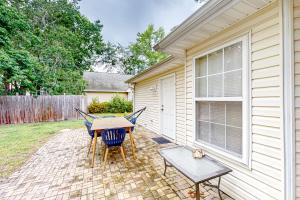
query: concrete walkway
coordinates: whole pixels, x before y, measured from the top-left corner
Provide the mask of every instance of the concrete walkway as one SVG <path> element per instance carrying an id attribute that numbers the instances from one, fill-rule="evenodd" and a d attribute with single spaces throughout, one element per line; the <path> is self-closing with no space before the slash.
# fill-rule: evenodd
<path id="1" fill-rule="evenodd" d="M 137 159 L 133 161 L 128 138 L 125 142 L 128 164 L 127 169 L 124 165 L 121 156 L 118 152 L 112 152 L 109 156 L 107 165 L 105 171 L 100 163 L 100 148 L 98 148 L 96 163 L 94 168 L 90 167 L 90 159 L 86 157 L 89 136 L 84 129 L 70 130 L 64 130 L 54 137 L 35 153 L 31 158 L 20 170 L 16 172 L 6 181 L 0 184 L 0 199 L 3 200 L 9 199 L 13 200 L 24 199 L 51 199 L 55 200 L 68 199 L 97 199 L 110 200 L 133 199 L 137 200 L 148 199 L 190 199 L 188 193 L 190 190 L 194 190 L 192 183 L 186 178 L 174 169 L 168 168 L 167 177 L 162 176 L 164 167 L 163 161 L 156 150 L 164 146 L 154 142 L 151 138 L 157 136 L 149 131 L 139 128 L 135 134 L 137 146 Z M 201 191 L 204 192 L 203 200 L 218 199 L 216 190 L 206 187 L 201 187 Z M 223 194 L 224 199 L 229 200 L 230 198 Z"/>

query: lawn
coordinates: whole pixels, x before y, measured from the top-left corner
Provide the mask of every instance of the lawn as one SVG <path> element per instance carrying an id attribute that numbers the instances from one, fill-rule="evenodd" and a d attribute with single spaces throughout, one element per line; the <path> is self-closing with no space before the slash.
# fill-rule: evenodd
<path id="1" fill-rule="evenodd" d="M 16 170 L 37 150 L 52 136 L 56 134 L 59 130 L 66 129 L 74 129 L 83 127 L 83 120 L 70 120 L 68 121 L 54 122 L 32 123 L 28 124 L 8 125 L 4 125 L 0 126 L 0 179 L 7 177 Z M 114 114 L 108 113 L 106 114 L 95 114 L 98 116 L 105 116 L 109 115 L 120 116 L 125 115 L 121 113 Z"/>

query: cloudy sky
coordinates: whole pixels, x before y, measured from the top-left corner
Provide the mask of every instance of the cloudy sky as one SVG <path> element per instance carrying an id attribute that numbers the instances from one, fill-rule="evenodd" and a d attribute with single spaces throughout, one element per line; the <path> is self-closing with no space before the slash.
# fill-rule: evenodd
<path id="1" fill-rule="evenodd" d="M 136 34 L 145 30 L 148 24 L 153 24 L 157 27 L 162 26 L 165 30 L 168 33 L 172 27 L 176 26 L 195 11 L 199 5 L 193 0 L 81 0 L 80 5 L 80 11 L 92 21 L 99 19 L 104 26 L 103 32 L 104 40 L 119 43 L 123 45 L 127 45 L 136 39 Z"/>

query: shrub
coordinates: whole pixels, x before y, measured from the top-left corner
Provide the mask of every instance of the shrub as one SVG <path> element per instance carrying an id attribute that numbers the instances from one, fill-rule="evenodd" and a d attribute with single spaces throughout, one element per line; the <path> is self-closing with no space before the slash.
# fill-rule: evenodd
<path id="1" fill-rule="evenodd" d="M 113 97 L 109 103 L 110 103 L 109 112 L 114 113 L 119 113 L 132 112 L 132 102 L 129 101 L 117 95 Z"/>
<path id="2" fill-rule="evenodd" d="M 100 102 L 96 99 L 93 99 L 91 104 L 88 107 L 89 114 L 90 113 L 101 113 L 108 112 L 109 110 L 109 102 Z"/>
<path id="3" fill-rule="evenodd" d="M 119 113 L 132 112 L 132 108 L 133 108 L 132 102 L 125 99 L 117 95 L 116 95 L 108 102 L 99 102 L 97 99 L 93 99 L 92 103 L 88 106 L 88 109 L 89 113 Z"/>

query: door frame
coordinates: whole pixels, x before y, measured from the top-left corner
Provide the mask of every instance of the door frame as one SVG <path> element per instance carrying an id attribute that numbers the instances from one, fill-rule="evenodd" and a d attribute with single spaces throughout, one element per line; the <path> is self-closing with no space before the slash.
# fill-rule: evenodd
<path id="1" fill-rule="evenodd" d="M 160 90 L 159 95 L 159 115 L 160 129 L 160 134 L 173 140 L 176 141 L 177 136 L 176 131 L 176 76 L 175 72 L 161 77 L 159 79 L 159 86 Z M 174 82 L 174 97 L 173 95 L 174 103 L 174 136 L 175 137 L 171 138 L 168 136 L 163 134 L 162 130 L 163 126 L 163 121 L 162 114 L 160 108 L 161 110 L 162 98 L 162 80 L 166 79 L 167 78 L 172 78 L 172 79 Z"/>

